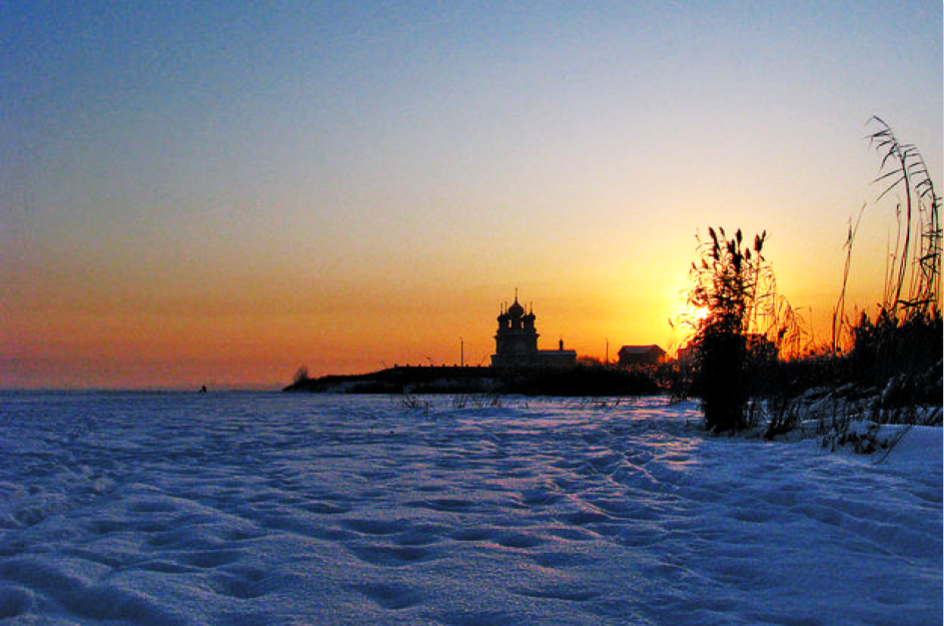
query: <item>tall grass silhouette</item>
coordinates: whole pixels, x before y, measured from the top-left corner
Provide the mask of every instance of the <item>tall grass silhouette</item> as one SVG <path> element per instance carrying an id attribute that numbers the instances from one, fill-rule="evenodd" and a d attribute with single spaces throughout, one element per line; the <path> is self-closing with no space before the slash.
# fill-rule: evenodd
<path id="1" fill-rule="evenodd" d="M 895 197 L 894 209 L 897 229 L 889 254 L 879 310 L 874 319 L 865 318 L 873 323 L 888 326 L 890 322 L 903 323 L 907 320 L 940 318 L 941 312 L 942 290 L 941 274 L 942 248 L 941 199 L 937 193 L 925 162 L 916 145 L 901 142 L 890 126 L 881 117 L 873 116 L 868 122 L 876 129 L 868 135 L 869 144 L 880 156 L 879 174 L 873 182 L 883 186 L 875 202 Z M 864 205 L 854 224 L 850 223 L 846 244 L 846 259 L 840 296 L 833 314 L 832 350 L 838 353 L 850 348 L 856 333 L 855 329 L 864 319 L 849 320 L 845 312 L 847 284 L 851 266 L 854 242 L 865 209 Z"/>
<path id="2" fill-rule="evenodd" d="M 689 297 L 690 306 L 708 312 L 697 323 L 694 341 L 696 364 L 695 384 L 700 391 L 706 427 L 714 431 L 738 430 L 746 426 L 744 408 L 747 398 L 744 369 L 747 357 L 747 335 L 756 323 L 759 298 L 768 298 L 769 292 L 759 290 L 764 281 L 767 265 L 762 253 L 766 232 L 755 236 L 753 245 L 745 244 L 740 230 L 729 240 L 723 228 L 709 228 L 709 241 L 701 245 L 701 263 L 693 263 L 691 270 L 693 284 Z"/>

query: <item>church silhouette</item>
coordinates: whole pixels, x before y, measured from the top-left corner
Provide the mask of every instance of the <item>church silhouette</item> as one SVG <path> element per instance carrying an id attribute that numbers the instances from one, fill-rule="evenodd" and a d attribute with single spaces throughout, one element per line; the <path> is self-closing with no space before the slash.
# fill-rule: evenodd
<path id="1" fill-rule="evenodd" d="M 537 345 L 538 335 L 535 326 L 535 315 L 532 307 L 527 313 L 519 302 L 516 291 L 514 303 L 498 316 L 498 330 L 495 336 L 496 344 L 496 353 L 491 356 L 491 364 L 495 368 L 547 367 L 569 367 L 576 364 L 576 352 L 572 350 L 564 350 L 562 339 L 557 350 L 539 350 Z"/>

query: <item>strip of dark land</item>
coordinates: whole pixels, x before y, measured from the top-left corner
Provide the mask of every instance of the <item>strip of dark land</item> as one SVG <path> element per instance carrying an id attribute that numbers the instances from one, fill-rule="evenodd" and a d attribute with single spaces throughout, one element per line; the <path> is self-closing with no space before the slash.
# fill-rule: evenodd
<path id="1" fill-rule="evenodd" d="M 370 373 L 355 375 L 331 375 L 315 378 L 303 378 L 286 387 L 283 391 L 292 392 L 385 394 L 416 393 L 446 394 L 463 393 L 488 393 L 571 396 L 646 395 L 661 393 L 662 389 L 653 368 L 622 368 L 599 365 L 579 365 L 565 368 L 499 368 L 483 366 L 397 366 Z"/>

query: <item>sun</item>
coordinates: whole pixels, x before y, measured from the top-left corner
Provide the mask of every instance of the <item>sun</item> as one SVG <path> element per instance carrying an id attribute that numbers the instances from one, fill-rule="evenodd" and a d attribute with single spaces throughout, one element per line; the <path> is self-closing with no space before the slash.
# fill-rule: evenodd
<path id="1" fill-rule="evenodd" d="M 708 307 L 687 305 L 680 309 L 678 314 L 670 322 L 674 335 L 673 341 L 677 346 L 681 347 L 689 344 L 705 320 L 709 317 L 710 311 Z"/>
<path id="2" fill-rule="evenodd" d="M 681 309 L 675 319 L 682 325 L 687 326 L 696 327 L 709 316 L 710 312 L 709 308 L 705 306 L 698 306 L 688 305 Z"/>
<path id="3" fill-rule="evenodd" d="M 693 321 L 699 322 L 705 319 L 709 316 L 710 311 L 707 306 L 702 306 L 700 307 L 691 307 L 690 315 Z"/>

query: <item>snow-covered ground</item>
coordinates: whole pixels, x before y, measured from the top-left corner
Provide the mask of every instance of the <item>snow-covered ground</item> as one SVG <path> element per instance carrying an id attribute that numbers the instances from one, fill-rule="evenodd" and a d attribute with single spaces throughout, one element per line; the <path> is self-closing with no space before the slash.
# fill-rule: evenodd
<path id="1" fill-rule="evenodd" d="M 449 398 L 433 398 L 431 411 L 408 410 L 391 398 L 259 394 L 73 394 L 0 393 L 0 624 L 266 625 L 271 624 L 439 624 L 455 626 L 546 624 L 935 624 L 942 619 L 942 430 L 915 427 L 881 464 L 873 457 L 822 451 L 817 442 L 781 443 L 704 436 L 695 404 L 668 405 L 663 398 L 624 401 L 616 406 L 570 400 L 505 399 L 499 408 L 454 408 Z"/>

